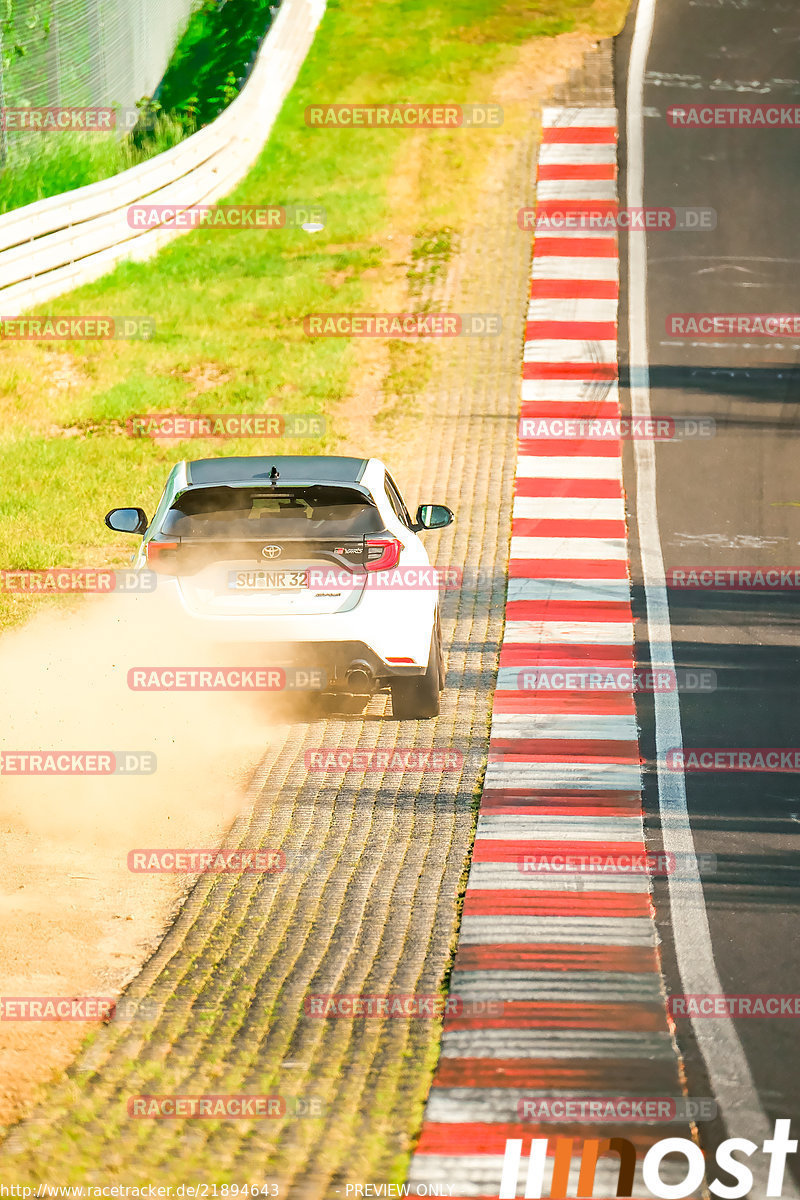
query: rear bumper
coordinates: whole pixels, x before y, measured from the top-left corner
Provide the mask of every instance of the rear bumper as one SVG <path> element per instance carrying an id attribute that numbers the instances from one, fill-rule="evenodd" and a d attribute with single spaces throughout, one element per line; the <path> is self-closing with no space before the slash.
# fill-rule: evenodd
<path id="1" fill-rule="evenodd" d="M 433 592 L 369 593 L 355 606 L 332 613 L 310 614 L 230 615 L 192 611 L 178 587 L 169 580 L 159 584 L 158 596 L 169 612 L 177 612 L 188 633 L 208 644 L 228 648 L 228 659 L 235 648 L 238 657 L 246 655 L 260 664 L 291 665 L 323 669 L 338 681 L 354 661 L 365 661 L 378 679 L 423 674 L 427 666 L 439 597 Z"/>

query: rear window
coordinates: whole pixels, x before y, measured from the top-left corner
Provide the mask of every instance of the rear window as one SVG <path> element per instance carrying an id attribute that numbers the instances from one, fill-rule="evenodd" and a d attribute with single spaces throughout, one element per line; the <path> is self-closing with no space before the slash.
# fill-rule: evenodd
<path id="1" fill-rule="evenodd" d="M 179 497 L 166 515 L 161 528 L 161 533 L 179 537 L 246 538 L 334 537 L 378 533 L 384 528 L 378 511 L 361 493 L 345 487 L 317 485 L 303 488 L 262 487 L 257 488 L 220 487 L 192 489 Z"/>

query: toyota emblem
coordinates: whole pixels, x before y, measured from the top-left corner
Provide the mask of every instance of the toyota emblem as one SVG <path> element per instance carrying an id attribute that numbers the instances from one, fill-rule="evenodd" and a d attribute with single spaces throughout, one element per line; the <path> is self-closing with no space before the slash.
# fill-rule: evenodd
<path id="1" fill-rule="evenodd" d="M 281 547 L 276 545 L 267 545 L 262 548 L 261 554 L 264 558 L 273 559 L 279 556 L 282 552 Z"/>

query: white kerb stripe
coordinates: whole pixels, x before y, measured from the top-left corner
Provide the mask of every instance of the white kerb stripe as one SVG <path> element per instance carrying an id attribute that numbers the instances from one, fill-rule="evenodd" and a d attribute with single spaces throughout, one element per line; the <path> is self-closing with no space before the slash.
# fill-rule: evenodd
<path id="1" fill-rule="evenodd" d="M 485 814 L 480 818 L 476 837 L 482 842 L 488 840 L 509 840 L 512 834 L 522 842 L 556 841 L 595 842 L 600 844 L 601 852 L 604 844 L 617 841 L 643 848 L 644 844 L 642 819 L 638 816 L 614 817 L 580 816 L 542 816 L 523 814 Z M 521 850 L 530 854 L 530 849 L 522 845 Z"/>
<path id="2" fill-rule="evenodd" d="M 510 554 L 511 558 L 527 559 L 532 558 L 555 559 L 600 559 L 620 561 L 628 561 L 627 545 L 624 539 L 580 537 L 512 537 Z"/>
<path id="3" fill-rule="evenodd" d="M 507 601 L 533 601 L 540 600 L 588 602 L 600 601 L 607 602 L 626 602 L 630 600 L 630 586 L 628 580 L 580 580 L 558 579 L 517 579 L 513 578 L 508 581 Z"/>
<path id="4" fill-rule="evenodd" d="M 540 456 L 523 454 L 518 457 L 517 468 L 517 477 L 521 478 L 621 480 L 621 463 L 620 458 L 600 455 Z"/>
<path id="5" fill-rule="evenodd" d="M 469 877 L 468 888 L 473 891 L 484 890 L 501 890 L 560 891 L 648 893 L 650 889 L 649 876 L 645 873 L 640 874 L 571 870 L 548 871 L 546 864 L 540 869 L 523 870 L 519 863 L 473 862 Z M 450 989 L 457 994 L 454 982 Z M 522 973 L 515 973 L 516 978 L 521 978 Z"/>
<path id="6" fill-rule="evenodd" d="M 582 199 L 606 201 L 613 201 L 617 199 L 617 186 L 614 180 L 547 179 L 539 181 L 537 185 L 537 199 L 551 201 Z"/>
<path id="7" fill-rule="evenodd" d="M 616 298 L 576 298 L 532 298 L 528 306 L 527 319 L 531 321 L 570 321 L 613 322 L 617 321 L 618 303 Z"/>
<path id="8" fill-rule="evenodd" d="M 662 1059 L 672 1057 L 673 1053 L 669 1035 L 645 1032 L 578 1030 L 573 1031 L 524 1029 L 478 1029 L 474 1030 L 448 1030 L 442 1037 L 442 1055 L 447 1058 L 499 1058 L 504 1059 L 552 1057 L 561 1058 L 647 1058 Z M 574 1041 L 570 1044 L 569 1033 L 575 1033 Z M 579 1197 L 580 1191 L 571 1194 Z"/>
<path id="9" fill-rule="evenodd" d="M 558 496 L 536 497 L 519 496 L 515 498 L 513 505 L 513 519 L 559 520 L 625 520 L 625 514 L 623 497 L 592 497 Z"/>
<path id="10" fill-rule="evenodd" d="M 539 164 L 550 165 L 567 163 L 576 165 L 589 164 L 616 164 L 616 143 L 546 143 L 541 145 L 538 157 Z"/>
<path id="11" fill-rule="evenodd" d="M 538 970 L 481 968 L 470 971 L 455 970 L 451 978 L 451 991 L 454 996 L 488 997 L 493 986 L 495 999 L 506 992 L 515 999 L 538 999 L 556 1002 L 566 1000 L 593 1003 L 659 1003 L 661 999 L 659 974 L 655 971 L 634 973 L 611 971 L 542 969 Z"/>
<path id="12" fill-rule="evenodd" d="M 604 401 L 619 403 L 617 380 L 558 380 L 532 379 L 522 381 L 521 390 L 521 399 L 527 403 L 594 403 Z"/>
<path id="13" fill-rule="evenodd" d="M 626 621 L 530 620 L 513 620 L 506 623 L 503 639 L 504 644 L 532 644 L 545 643 L 632 646 L 634 638 L 633 624 L 631 620 Z M 576 557 L 566 553 L 565 557 Z"/>
<path id="14" fill-rule="evenodd" d="M 549 761 L 537 762 L 506 759 L 502 761 L 490 760 L 487 767 L 485 789 L 536 788 L 551 791 L 558 788 L 585 791 L 604 790 L 608 789 L 630 791 L 641 786 L 641 776 L 639 763 Z"/>
<path id="15" fill-rule="evenodd" d="M 619 918 L 553 917 L 528 917 L 513 915 L 508 917 L 486 916 L 465 916 L 462 920 L 460 939 L 462 945 L 479 945 L 576 944 L 616 946 L 620 945 L 648 947 L 654 945 L 655 931 L 650 917 Z M 527 1034 L 546 1040 L 551 1036 L 556 1053 L 559 1040 L 563 1035 L 565 1043 L 573 1030 L 519 1029 L 514 1033 L 523 1037 Z M 672 1045 L 666 1029 L 662 1036 L 668 1045 Z M 468 1032 L 489 1033 L 486 1029 Z M 605 1033 L 598 1031 L 600 1037 Z"/>
<path id="16" fill-rule="evenodd" d="M 537 256 L 544 254 L 544 246 L 547 239 L 557 238 L 568 239 L 607 239 L 616 235 L 616 231 L 613 226 L 607 228 L 571 226 L 566 228 L 558 227 L 554 224 L 549 226 L 543 226 L 535 231 L 537 250 Z M 583 251 L 580 256 L 585 257 L 589 256 Z"/>
<path id="17" fill-rule="evenodd" d="M 603 714 L 567 712 L 561 713 L 532 712 L 528 713 L 495 713 L 492 719 L 492 737 L 506 738 L 593 739 L 635 741 L 637 737 L 637 726 L 634 714 Z"/>
<path id="18" fill-rule="evenodd" d="M 595 256 L 576 256 L 538 255 L 534 254 L 531 275 L 532 280 L 545 279 L 588 281 L 594 280 L 618 282 L 619 268 L 618 258 Z"/>
<path id="19" fill-rule="evenodd" d="M 525 342 L 523 362 L 564 363 L 562 362 L 617 364 L 617 344 L 615 340 L 599 341 L 566 337 L 560 338 L 541 338 Z"/>

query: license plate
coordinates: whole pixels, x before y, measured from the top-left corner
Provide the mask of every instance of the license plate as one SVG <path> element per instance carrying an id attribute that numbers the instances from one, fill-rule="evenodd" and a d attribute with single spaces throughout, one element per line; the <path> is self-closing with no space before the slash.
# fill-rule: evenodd
<path id="1" fill-rule="evenodd" d="M 256 591 L 296 591 L 308 587 L 308 570 L 293 571 L 289 570 L 271 571 L 265 570 L 246 570 L 229 573 L 228 587 L 233 590 Z"/>

